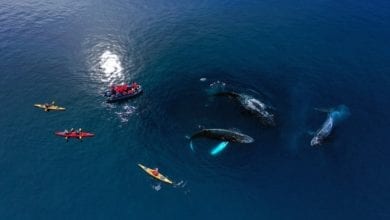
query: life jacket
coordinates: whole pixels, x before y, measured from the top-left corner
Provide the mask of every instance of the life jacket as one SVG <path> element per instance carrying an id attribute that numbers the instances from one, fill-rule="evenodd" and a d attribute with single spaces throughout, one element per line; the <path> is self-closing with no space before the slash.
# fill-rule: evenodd
<path id="1" fill-rule="evenodd" d="M 152 170 L 151 172 L 154 176 L 158 176 L 159 174 L 160 173 L 156 170 Z"/>
<path id="2" fill-rule="evenodd" d="M 128 90 L 128 85 L 126 84 L 124 85 L 119 85 L 114 87 L 114 89 L 116 93 L 120 93 L 124 92 Z"/>
<path id="3" fill-rule="evenodd" d="M 135 82 L 131 84 L 131 88 L 138 89 L 139 87 L 139 85 Z"/>

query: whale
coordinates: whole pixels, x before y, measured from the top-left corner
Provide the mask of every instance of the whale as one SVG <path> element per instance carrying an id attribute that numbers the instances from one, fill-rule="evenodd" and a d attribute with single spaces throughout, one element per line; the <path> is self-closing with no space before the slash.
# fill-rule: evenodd
<path id="1" fill-rule="evenodd" d="M 330 117 L 328 117 L 321 127 L 315 134 L 310 143 L 311 146 L 316 146 L 321 145 L 326 138 L 330 135 L 332 131 L 334 126 L 334 122 L 332 118 Z"/>
<path id="2" fill-rule="evenodd" d="M 211 129 L 202 129 L 191 136 L 190 139 L 191 140 L 198 138 L 207 138 L 236 143 L 250 143 L 255 142 L 253 138 L 247 135 L 234 130 L 226 129 L 213 128 Z"/>
<path id="3" fill-rule="evenodd" d="M 268 106 L 262 102 L 255 98 L 249 95 L 236 93 L 237 92 L 219 92 L 214 94 L 217 96 L 224 96 L 233 98 L 238 101 L 243 108 L 248 112 L 254 115 L 259 118 L 264 125 L 269 126 L 275 126 L 275 122 L 274 115 L 269 112 L 268 110 Z"/>
<path id="4" fill-rule="evenodd" d="M 325 121 L 319 129 L 315 132 L 314 136 L 311 140 L 310 145 L 313 146 L 318 146 L 322 144 L 330 135 L 335 126 L 347 118 L 350 114 L 348 107 L 344 105 L 340 105 L 330 110 L 320 110 L 328 113 L 327 117 Z"/>

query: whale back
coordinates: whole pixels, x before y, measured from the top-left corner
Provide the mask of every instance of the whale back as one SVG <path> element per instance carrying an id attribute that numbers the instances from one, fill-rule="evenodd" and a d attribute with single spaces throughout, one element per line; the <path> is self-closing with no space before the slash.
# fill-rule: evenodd
<path id="1" fill-rule="evenodd" d="M 255 140 L 253 138 L 249 136 L 236 131 L 223 129 L 203 129 L 193 134 L 190 139 L 192 139 L 204 137 L 226 141 L 232 142 L 243 143 L 251 143 Z"/>
<path id="2" fill-rule="evenodd" d="M 334 120 L 332 116 L 331 118 L 331 114 L 329 114 L 326 120 L 321 127 L 316 133 L 312 140 L 311 141 L 311 145 L 313 146 L 322 144 L 322 143 L 331 133 L 333 129 L 334 125 Z"/>
<path id="3" fill-rule="evenodd" d="M 213 95 L 218 96 L 224 96 L 234 98 L 239 98 L 240 96 L 240 94 L 233 92 L 229 92 L 223 91 L 225 92 L 218 92 Z"/>
<path id="4" fill-rule="evenodd" d="M 251 96 L 242 94 L 238 99 L 240 103 L 244 109 L 260 118 L 263 124 L 266 125 L 271 126 L 275 126 L 274 115 L 271 113 L 267 111 L 267 107 L 264 103 L 257 99 Z"/>

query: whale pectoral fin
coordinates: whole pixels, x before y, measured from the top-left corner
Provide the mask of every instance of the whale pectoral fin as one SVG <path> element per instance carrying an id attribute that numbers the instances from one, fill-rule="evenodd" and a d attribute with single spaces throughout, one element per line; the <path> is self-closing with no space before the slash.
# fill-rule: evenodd
<path id="1" fill-rule="evenodd" d="M 193 142 L 191 140 L 189 144 L 191 150 L 194 152 L 195 150 L 194 149 Z"/>
<path id="2" fill-rule="evenodd" d="M 228 145 L 230 143 L 227 141 L 225 141 L 218 144 L 218 145 L 213 148 L 210 152 L 210 155 L 215 156 L 222 152 Z"/>

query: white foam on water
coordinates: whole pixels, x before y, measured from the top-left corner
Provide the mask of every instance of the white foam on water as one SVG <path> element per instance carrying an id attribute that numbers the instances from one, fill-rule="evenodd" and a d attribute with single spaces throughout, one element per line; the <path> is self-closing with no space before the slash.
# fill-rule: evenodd
<path id="1" fill-rule="evenodd" d="M 126 105 L 120 110 L 122 111 L 116 112 L 115 112 L 118 116 L 122 123 L 124 123 L 128 122 L 130 117 L 135 113 L 136 109 L 136 107 L 130 105 Z"/>
<path id="2" fill-rule="evenodd" d="M 161 183 L 156 184 L 158 185 L 152 185 L 152 188 L 156 191 L 160 191 L 162 188 Z"/>

